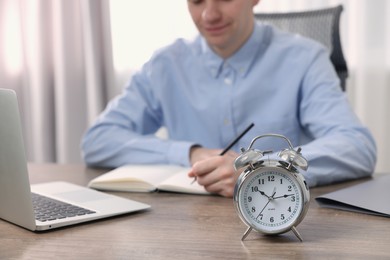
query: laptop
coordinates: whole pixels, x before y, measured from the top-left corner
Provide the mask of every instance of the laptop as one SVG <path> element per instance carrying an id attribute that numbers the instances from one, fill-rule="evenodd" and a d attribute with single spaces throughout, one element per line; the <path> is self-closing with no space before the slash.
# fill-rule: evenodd
<path id="1" fill-rule="evenodd" d="M 0 218 L 32 231 L 42 231 L 99 219 L 149 209 L 149 205 L 90 189 L 85 187 L 62 181 L 30 185 L 22 134 L 21 123 L 16 93 L 12 90 L 6 89 L 0 89 Z M 57 209 L 53 212 L 46 209 L 41 213 L 39 207 L 47 208 L 53 206 Z"/>

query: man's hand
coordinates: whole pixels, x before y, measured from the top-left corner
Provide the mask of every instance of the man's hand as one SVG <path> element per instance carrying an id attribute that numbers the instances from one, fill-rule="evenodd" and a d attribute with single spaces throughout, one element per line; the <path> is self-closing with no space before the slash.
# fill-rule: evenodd
<path id="1" fill-rule="evenodd" d="M 232 151 L 229 151 L 222 156 L 218 155 L 223 151 L 218 149 L 209 149 L 201 147 L 193 147 L 190 152 L 190 160 L 192 165 L 192 169 L 188 174 L 189 177 L 196 177 L 199 184 L 205 187 L 208 192 L 215 193 L 227 197 L 233 197 L 234 187 L 239 174 L 235 172 L 233 165 L 234 161 L 238 154 Z"/>

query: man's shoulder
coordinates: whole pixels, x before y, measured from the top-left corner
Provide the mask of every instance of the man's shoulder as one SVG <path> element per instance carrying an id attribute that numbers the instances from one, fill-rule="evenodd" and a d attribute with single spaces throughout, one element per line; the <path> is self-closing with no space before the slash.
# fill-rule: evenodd
<path id="1" fill-rule="evenodd" d="M 270 26 L 270 30 L 272 31 L 272 35 L 271 46 L 278 48 L 290 49 L 296 51 L 318 51 L 322 50 L 327 49 L 323 44 L 317 41 L 305 36 L 295 33 L 288 32 L 280 29 L 274 26 Z"/>
<path id="2" fill-rule="evenodd" d="M 162 47 L 155 51 L 152 57 L 152 59 L 158 60 L 163 59 L 171 59 L 176 60 L 177 58 L 184 59 L 187 57 L 192 56 L 192 55 L 198 48 L 198 42 L 197 38 L 191 39 L 180 38 L 176 39 L 172 42 Z"/>

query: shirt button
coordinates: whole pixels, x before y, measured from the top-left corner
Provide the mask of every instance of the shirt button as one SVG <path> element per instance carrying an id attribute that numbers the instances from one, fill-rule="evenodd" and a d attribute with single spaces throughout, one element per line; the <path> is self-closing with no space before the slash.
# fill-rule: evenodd
<path id="1" fill-rule="evenodd" d="M 232 80 L 228 78 L 225 78 L 224 80 L 225 84 L 230 85 L 232 84 Z"/>

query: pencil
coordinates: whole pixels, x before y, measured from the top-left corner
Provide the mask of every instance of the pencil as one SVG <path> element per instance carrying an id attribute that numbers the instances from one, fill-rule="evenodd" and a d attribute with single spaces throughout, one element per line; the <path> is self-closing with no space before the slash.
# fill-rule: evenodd
<path id="1" fill-rule="evenodd" d="M 252 123 L 232 141 L 219 155 L 222 156 L 227 152 L 248 132 L 254 125 L 254 123 Z M 191 184 L 195 182 L 197 179 L 197 178 L 195 175 L 193 182 L 192 180 Z"/>
<path id="2" fill-rule="evenodd" d="M 254 123 L 251 123 L 246 129 L 231 142 L 220 154 L 220 156 L 222 156 L 228 151 L 249 131 L 254 125 Z"/>

